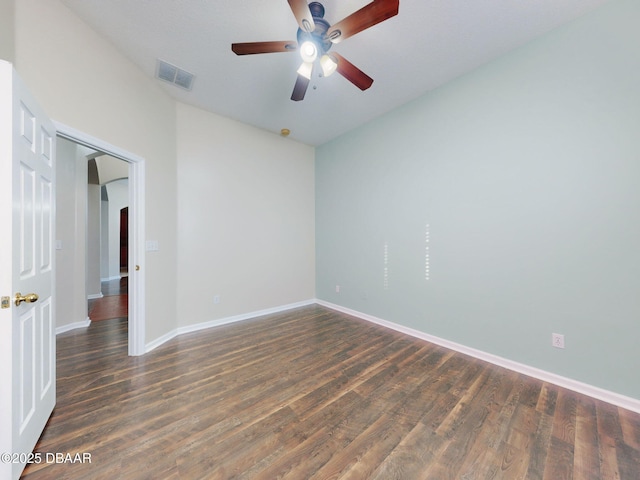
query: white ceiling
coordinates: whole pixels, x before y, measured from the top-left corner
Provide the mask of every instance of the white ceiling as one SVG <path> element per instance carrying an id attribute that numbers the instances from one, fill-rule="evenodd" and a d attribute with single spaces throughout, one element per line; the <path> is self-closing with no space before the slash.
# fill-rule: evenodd
<path id="1" fill-rule="evenodd" d="M 180 101 L 277 133 L 283 128 L 291 129 L 290 137 L 310 145 L 320 145 L 489 61 L 608 1 L 604 0 L 400 0 L 399 14 L 331 47 L 374 79 L 373 87 L 363 92 L 337 74 L 324 78 L 314 77 L 303 102 L 290 101 L 300 59 L 296 52 L 238 56 L 231 52 L 230 43 L 279 40 L 296 40 L 297 23 L 286 0 L 61 0 L 69 8 L 110 41 L 148 75 L 155 76 L 157 59 L 162 59 L 196 75 L 192 91 L 186 91 L 158 80 L 166 91 Z M 324 0 L 325 19 L 333 24 L 367 4 L 370 0 Z"/>

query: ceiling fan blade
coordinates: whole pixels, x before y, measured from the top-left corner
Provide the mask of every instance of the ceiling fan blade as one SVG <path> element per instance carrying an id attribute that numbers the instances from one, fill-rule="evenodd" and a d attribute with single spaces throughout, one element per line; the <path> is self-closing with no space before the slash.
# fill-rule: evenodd
<path id="1" fill-rule="evenodd" d="M 366 29 L 398 14 L 399 6 L 399 0 L 374 0 L 374 1 L 340 21 L 331 26 L 326 33 L 326 37 L 330 39 L 332 43 L 337 43 Z"/>
<path id="2" fill-rule="evenodd" d="M 310 81 L 311 80 L 300 74 L 298 74 L 296 82 L 292 93 L 291 100 L 295 101 L 299 101 L 303 100 L 307 90 Z"/>
<path id="3" fill-rule="evenodd" d="M 332 51 L 331 56 L 335 58 L 337 62 L 337 66 L 336 71 L 352 83 L 363 91 L 371 87 L 374 80 L 357 67 L 340 55 Z"/>
<path id="4" fill-rule="evenodd" d="M 236 43 L 232 44 L 231 48 L 233 52 L 239 55 L 261 54 L 265 53 L 288 52 L 297 50 L 297 42 L 293 41 L 269 41 L 267 42 L 258 42 Z"/>
<path id="5" fill-rule="evenodd" d="M 308 4 L 306 0 L 287 0 L 295 17 L 299 25 L 302 30 L 308 32 L 312 32 L 315 28 L 315 24 Z"/>

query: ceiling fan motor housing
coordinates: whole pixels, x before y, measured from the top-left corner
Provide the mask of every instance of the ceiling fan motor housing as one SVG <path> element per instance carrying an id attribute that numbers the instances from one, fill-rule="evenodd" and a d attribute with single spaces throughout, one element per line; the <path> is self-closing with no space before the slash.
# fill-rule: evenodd
<path id="1" fill-rule="evenodd" d="M 315 29 L 311 32 L 307 32 L 298 27 L 297 36 L 298 45 L 300 45 L 306 41 L 312 41 L 316 46 L 320 55 L 324 54 L 331 48 L 332 42 L 326 37 L 326 33 L 331 25 L 323 18 L 325 11 L 323 5 L 318 2 L 311 2 L 309 6 L 315 26 Z"/>

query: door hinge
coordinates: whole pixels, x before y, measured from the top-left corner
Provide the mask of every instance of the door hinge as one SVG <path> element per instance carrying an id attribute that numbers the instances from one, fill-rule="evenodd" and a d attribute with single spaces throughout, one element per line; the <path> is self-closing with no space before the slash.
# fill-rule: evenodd
<path id="1" fill-rule="evenodd" d="M 10 308 L 11 301 L 11 297 L 7 296 L 2 296 L 1 299 L 1 309 L 6 309 Z"/>

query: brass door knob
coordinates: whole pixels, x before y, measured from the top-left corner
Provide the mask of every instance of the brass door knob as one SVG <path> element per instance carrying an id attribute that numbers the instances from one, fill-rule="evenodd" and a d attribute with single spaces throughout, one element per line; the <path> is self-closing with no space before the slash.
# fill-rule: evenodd
<path id="1" fill-rule="evenodd" d="M 37 294 L 33 293 L 28 294 L 23 296 L 22 294 L 18 292 L 15 296 L 14 302 L 16 306 L 18 306 L 23 302 L 32 303 L 36 302 L 39 298 Z"/>

